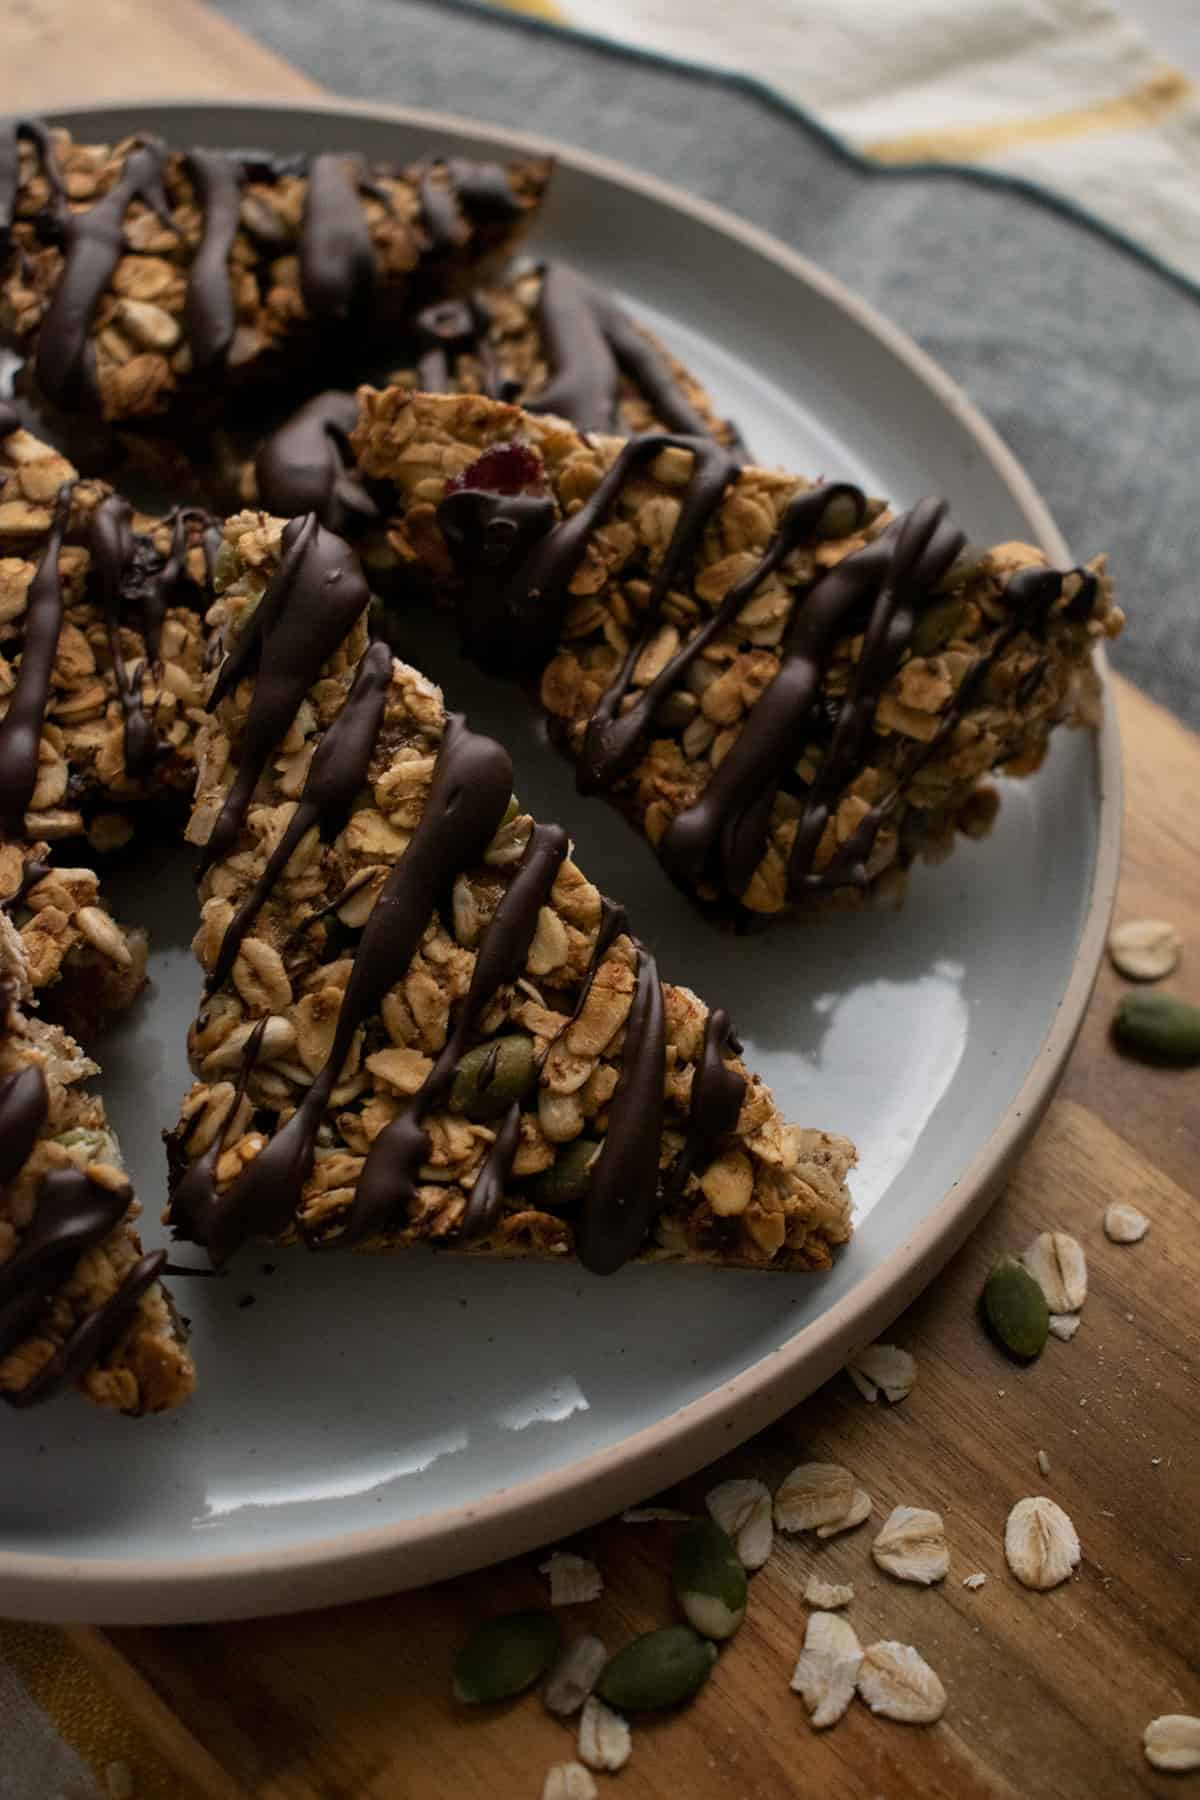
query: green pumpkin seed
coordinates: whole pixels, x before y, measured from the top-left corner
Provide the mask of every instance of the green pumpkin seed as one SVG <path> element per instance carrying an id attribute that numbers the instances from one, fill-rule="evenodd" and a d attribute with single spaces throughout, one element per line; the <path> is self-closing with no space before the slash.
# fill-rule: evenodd
<path id="1" fill-rule="evenodd" d="M 716 1647 L 687 1626 L 669 1626 L 641 1635 L 610 1660 L 594 1690 L 603 1701 L 624 1711 L 653 1710 L 674 1706 L 692 1697 L 705 1682 L 716 1659 Z"/>
<path id="2" fill-rule="evenodd" d="M 1120 1002 L 1112 1029 L 1119 1043 L 1150 1058 L 1183 1063 L 1200 1062 L 1200 1008 L 1174 996 L 1160 993 L 1129 994 Z"/>
<path id="3" fill-rule="evenodd" d="M 241 566 L 241 559 L 237 549 L 232 543 L 222 542 L 217 552 L 213 567 L 213 578 L 215 591 L 220 595 L 236 576 Z"/>
<path id="4" fill-rule="evenodd" d="M 854 494 L 840 494 L 831 499 L 822 512 L 815 534 L 819 539 L 835 539 L 851 535 L 860 528 L 862 521 L 862 510 Z"/>
<path id="5" fill-rule="evenodd" d="M 967 542 L 935 587 L 934 592 L 942 593 L 954 590 L 977 575 L 986 563 L 989 553 L 988 546 Z"/>
<path id="6" fill-rule="evenodd" d="M 676 1541 L 673 1566 L 673 1589 L 682 1610 L 691 1625 L 706 1637 L 722 1641 L 732 1637 L 744 1620 L 747 1598 L 747 1577 L 733 1542 L 714 1520 L 697 1518 L 682 1529 Z"/>
<path id="7" fill-rule="evenodd" d="M 550 1612 L 529 1611 L 514 1613 L 485 1621 L 455 1657 L 453 1688 L 456 1699 L 471 1704 L 499 1700 L 525 1691 L 545 1673 L 559 1649 L 560 1627 Z"/>
<path id="8" fill-rule="evenodd" d="M 552 1165 L 530 1182 L 528 1192 L 530 1200 L 538 1208 L 550 1211 L 564 1209 L 577 1203 L 586 1192 L 590 1168 L 599 1146 L 595 1140 L 580 1137 L 559 1148 Z"/>
<path id="9" fill-rule="evenodd" d="M 913 654 L 919 657 L 927 657 L 937 653 L 951 640 L 963 615 L 963 604 L 960 598 L 954 597 L 929 605 L 916 620 L 910 640 Z"/>
<path id="10" fill-rule="evenodd" d="M 533 1039 L 524 1034 L 511 1034 L 479 1044 L 463 1057 L 456 1070 L 451 1091 L 451 1106 L 475 1122 L 486 1122 L 503 1116 L 514 1101 L 524 1100 L 537 1084 L 537 1071 Z"/>
<path id="11" fill-rule="evenodd" d="M 1049 1325 L 1049 1313 L 1045 1295 L 1037 1282 L 1025 1267 L 1010 1258 L 1005 1258 L 993 1270 L 983 1290 L 983 1305 L 988 1324 L 1003 1347 L 1016 1357 L 1028 1360 L 1039 1356 L 1046 1342 Z"/>

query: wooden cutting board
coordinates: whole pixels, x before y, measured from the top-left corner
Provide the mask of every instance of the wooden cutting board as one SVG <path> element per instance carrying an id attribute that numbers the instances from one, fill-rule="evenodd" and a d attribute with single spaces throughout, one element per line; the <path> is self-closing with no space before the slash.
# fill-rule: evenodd
<path id="1" fill-rule="evenodd" d="M 819 1547 L 786 1539 L 753 1583 L 748 1620 L 693 1708 L 636 1730 L 634 1756 L 613 1790 L 625 1800 L 867 1800 L 1088 1800 L 1172 1790 L 1142 1759 L 1141 1731 L 1158 1713 L 1200 1710 L 1196 1652 L 1200 1405 L 1193 1366 L 1200 1253 L 1196 1206 L 1200 1152 L 1200 1074 L 1142 1067 L 1117 1056 L 1107 1034 L 1121 982 L 1106 968 L 1057 1100 L 1007 1193 L 942 1276 L 887 1336 L 917 1355 L 919 1386 L 899 1408 L 869 1407 L 842 1376 L 774 1427 L 664 1500 L 696 1509 L 717 1479 L 752 1474 L 774 1484 L 800 1458 L 842 1461 L 874 1497 L 876 1525 L 896 1503 L 934 1507 L 944 1516 L 952 1557 L 950 1577 L 933 1592 L 891 1580 L 871 1563 L 871 1524 Z M 425 1591 L 307 1616 L 233 1625 L 70 1634 L 180 1771 L 180 1793 L 299 1800 L 536 1800 L 546 1768 L 573 1755 L 572 1737 L 533 1698 L 468 1716 L 449 1698 L 450 1657 L 478 1617 L 545 1599 L 533 1556 Z M 87 99 L 168 95 L 304 98 L 314 85 L 195 0 L 145 7 L 136 0 L 23 0 L 0 16 L 0 108 L 33 111 Z M 1115 684 L 1127 757 L 1127 836 L 1118 913 L 1171 919 L 1192 948 L 1172 986 L 1200 1001 L 1200 904 L 1196 847 L 1200 807 L 1200 740 L 1127 684 Z M 890 1637 L 919 1647 L 950 1694 L 944 1722 L 929 1730 L 876 1720 L 858 1702 L 832 1733 L 814 1734 L 788 1681 L 805 1630 L 804 1586 L 811 1572 L 857 1589 L 848 1615 L 863 1643 Z M 1075 1233 L 1088 1253 L 1091 1286 L 1079 1335 L 1020 1370 L 993 1348 L 975 1318 L 979 1288 L 996 1257 L 1050 1226 Z M 577 1544 L 605 1573 L 606 1593 L 569 1621 L 616 1644 L 671 1617 L 667 1528 L 610 1523 Z M 1003 1521 L 1016 1498 L 1044 1491 L 1068 1510 L 1084 1546 L 1078 1577 L 1048 1595 L 1027 1592 L 1005 1571 Z M 1130 1199 L 1153 1220 L 1142 1244 L 1122 1249 L 1103 1237 L 1101 1213 L 1113 1198 Z M 960 1585 L 976 1569 L 989 1577 L 979 1592 Z"/>

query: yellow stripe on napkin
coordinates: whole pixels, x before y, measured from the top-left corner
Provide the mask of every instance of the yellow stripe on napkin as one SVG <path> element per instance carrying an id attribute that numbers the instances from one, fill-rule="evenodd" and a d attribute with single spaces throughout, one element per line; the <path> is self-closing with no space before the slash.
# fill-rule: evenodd
<path id="1" fill-rule="evenodd" d="M 98 1679 L 62 1632 L 52 1627 L 0 1620 L 0 1657 L 65 1740 L 94 1773 L 99 1792 L 120 1791 L 126 1770 L 132 1782 L 133 1800 L 192 1800 L 194 1789 L 184 1784 L 136 1727 L 117 1700 Z"/>
<path id="2" fill-rule="evenodd" d="M 1153 125 L 1180 106 L 1194 92 L 1190 81 L 1181 71 L 1167 68 L 1125 94 L 1092 105 L 1034 119 L 997 121 L 984 124 L 943 127 L 866 144 L 867 154 L 887 164 L 927 160 L 957 162 L 977 160 L 1023 144 L 1069 139 L 1099 132 L 1134 130 Z"/>

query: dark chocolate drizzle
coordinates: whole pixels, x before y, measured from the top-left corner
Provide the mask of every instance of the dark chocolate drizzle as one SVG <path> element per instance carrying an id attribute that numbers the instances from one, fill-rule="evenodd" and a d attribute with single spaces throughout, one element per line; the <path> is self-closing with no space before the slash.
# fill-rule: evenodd
<path id="1" fill-rule="evenodd" d="M 31 1154 L 48 1113 L 49 1098 L 44 1075 L 37 1065 L 30 1065 L 4 1077 L 0 1084 L 0 1186 L 12 1182 Z M 4 1268 L 10 1265 L 0 1265 L 0 1279 Z"/>
<path id="2" fill-rule="evenodd" d="M 17 888 L 0 902 L 0 910 L 10 914 L 21 904 L 32 889 L 53 872 L 53 864 L 31 857 L 24 865 L 21 878 Z M 4 1178 L 0 1174 L 0 1183 Z"/>
<path id="3" fill-rule="evenodd" d="M 705 420 L 690 402 L 667 361 L 615 300 L 564 263 L 550 262 L 543 269 L 537 308 L 551 374 L 544 387 L 525 402 L 529 411 L 564 416 L 584 432 L 613 430 L 619 423 L 619 377 L 624 372 L 669 431 L 699 438 L 710 436 Z"/>
<path id="4" fill-rule="evenodd" d="M 251 891 L 228 924 L 204 992 L 210 995 L 228 978 L 246 934 L 303 837 L 315 824 L 326 842 L 342 829 L 355 795 L 364 783 L 383 714 L 391 670 L 391 654 L 384 642 L 372 642 L 358 668 L 346 702 L 314 752 L 301 794 L 288 826 Z"/>
<path id="5" fill-rule="evenodd" d="M 419 198 L 426 231 L 434 251 L 439 254 L 451 254 L 460 248 L 469 234 L 464 211 L 501 220 L 510 220 L 520 215 L 521 205 L 503 166 L 497 163 L 475 163 L 458 159 L 433 162 L 426 168 L 419 181 Z"/>
<path id="6" fill-rule="evenodd" d="M 239 222 L 244 166 L 227 153 L 196 149 L 185 159 L 196 190 L 196 198 L 203 222 L 202 238 L 191 268 L 184 312 L 184 327 L 197 370 L 211 369 L 224 364 L 234 335 L 236 321 L 228 261 Z"/>
<path id="7" fill-rule="evenodd" d="M 279 516 L 289 518 L 315 511 L 324 527 L 344 537 L 378 521 L 379 511 L 355 469 L 348 436 L 357 421 L 358 407 L 355 394 L 329 389 L 307 402 L 264 440 L 257 453 L 255 466 L 259 501 Z"/>
<path id="8" fill-rule="evenodd" d="M 125 215 L 134 199 L 147 204 L 168 229 L 175 229 L 164 185 L 166 149 L 158 139 L 146 139 L 130 152 L 118 179 L 102 198 L 79 213 L 60 206 L 58 216 L 64 239 L 65 263 L 39 334 L 35 360 L 37 379 L 44 394 L 61 403 L 95 387 L 88 333 L 95 307 L 110 282 L 123 248 Z"/>
<path id="9" fill-rule="evenodd" d="M 0 439 L 6 438 L 14 432 L 22 428 L 22 422 L 16 409 L 10 400 L 0 398 Z"/>
<path id="10" fill-rule="evenodd" d="M 481 392 L 489 398 L 510 402 L 519 396 L 521 383 L 501 375 L 495 353 L 489 340 L 491 317 L 483 293 L 477 293 L 465 299 L 452 299 L 436 302 L 418 313 L 414 322 L 417 347 L 417 386 L 422 392 L 448 393 L 453 387 L 451 358 L 461 354 L 473 355 L 479 367 Z"/>
<path id="11" fill-rule="evenodd" d="M 5 716 L 0 723 L 0 831 L 15 838 L 23 833 L 25 815 L 37 783 L 41 735 L 64 604 L 59 557 L 69 519 L 73 482 L 67 482 L 59 489 L 53 520 L 38 567 L 29 587 L 20 666 Z"/>
<path id="12" fill-rule="evenodd" d="M 346 542 L 322 526 L 313 512 L 304 518 L 291 520 L 283 531 L 283 561 L 234 648 L 219 671 L 208 705 L 211 711 L 257 663 L 259 670 L 242 738 L 238 772 L 199 860 L 199 875 L 232 849 L 270 754 L 285 735 L 307 692 L 371 599 L 358 560 Z"/>
<path id="13" fill-rule="evenodd" d="M 682 1194 L 690 1176 L 712 1162 L 723 1138 L 735 1131 L 745 1095 L 746 1078 L 726 1064 L 725 1055 L 740 1055 L 741 1048 L 726 1010 L 715 1007 L 707 1016 L 701 1060 L 693 1076 L 686 1141 L 664 1184 L 664 1206 Z"/>
<path id="14" fill-rule="evenodd" d="M 5 249 L 14 219 L 19 183 L 19 145 L 22 140 L 34 146 L 43 173 L 51 189 L 53 202 L 62 202 L 63 188 L 48 127 L 37 119 L 11 119 L 0 124 L 0 253 Z"/>
<path id="15" fill-rule="evenodd" d="M 89 540 L 92 567 L 99 586 L 116 686 L 124 717 L 124 759 L 128 775 L 142 778 L 149 772 L 160 743 L 154 723 L 144 712 L 141 688 L 146 665 L 138 664 L 132 676 L 127 673 L 120 638 L 123 607 L 131 601 L 136 604 L 148 665 L 159 666 L 162 628 L 169 605 L 180 602 L 190 581 L 186 567 L 190 524 L 199 522 L 210 588 L 214 556 L 210 516 L 194 509 L 179 509 L 163 522 L 171 528 L 171 541 L 166 557 L 160 555 L 148 537 L 133 532 L 132 507 L 115 493 L 102 500 L 93 512 Z"/>
<path id="16" fill-rule="evenodd" d="M 370 227 L 358 197 L 359 178 L 348 171 L 346 157 L 337 153 L 321 153 L 311 158 L 299 252 L 301 289 L 307 309 L 315 320 L 345 325 L 363 312 L 374 285 L 374 259 Z"/>

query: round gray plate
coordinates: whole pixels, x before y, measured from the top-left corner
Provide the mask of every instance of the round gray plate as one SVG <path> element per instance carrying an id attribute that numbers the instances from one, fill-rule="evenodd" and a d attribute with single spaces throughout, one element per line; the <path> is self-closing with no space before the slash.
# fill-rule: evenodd
<path id="1" fill-rule="evenodd" d="M 1115 886 L 1120 798 L 1116 732 L 1061 734 L 1037 779 L 1007 786 L 997 830 L 938 869 L 918 871 L 902 912 L 877 911 L 745 940 L 724 939 L 698 920 L 628 829 L 601 803 L 581 801 L 520 699 L 459 662 L 440 632 L 425 630 L 408 651 L 473 718 L 512 746 L 523 803 L 569 825 L 590 876 L 626 902 L 668 976 L 731 1008 L 755 1065 L 793 1119 L 850 1134 L 859 1144 L 856 1236 L 828 1276 L 784 1276 L 647 1266 L 598 1281 L 571 1267 L 468 1262 L 415 1254 L 390 1260 L 244 1253 L 226 1278 L 174 1284 L 192 1324 L 200 1390 L 178 1415 L 135 1422 L 107 1417 L 72 1399 L 32 1415 L 0 1415 L 0 1614 L 119 1622 L 199 1620 L 330 1603 L 442 1576 L 559 1536 L 694 1469 L 801 1398 L 887 1323 L 962 1241 L 1043 1109 L 1087 1002 Z M 700 201 L 593 157 L 565 149 L 534 248 L 570 259 L 615 288 L 703 378 L 763 461 L 854 480 L 903 504 L 941 491 L 973 539 L 1039 539 L 1056 559 L 1067 555 L 1048 514 L 1006 450 L 944 374 L 862 303 L 779 244 Z M 104 1088 L 157 1243 L 164 1172 L 160 1135 L 188 1082 L 183 1039 L 199 988 L 188 948 L 195 916 L 186 856 L 147 855 L 115 894 L 120 911 L 154 929 L 153 990 L 99 1051 Z M 188 105 L 67 115 L 77 136 L 106 140 L 138 127 L 182 144 L 357 149 L 383 162 L 434 150 L 484 156 L 546 146 L 454 119 L 377 109 Z"/>

